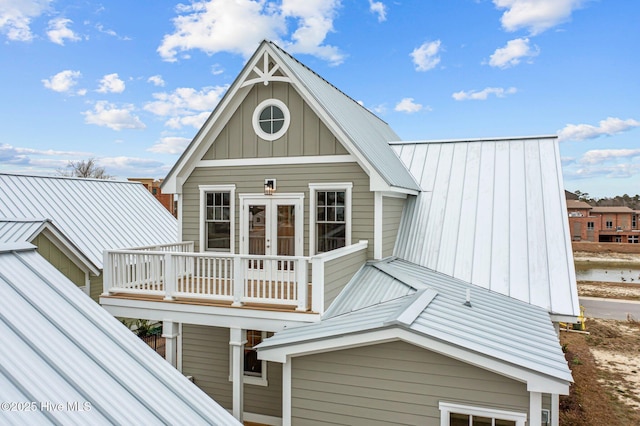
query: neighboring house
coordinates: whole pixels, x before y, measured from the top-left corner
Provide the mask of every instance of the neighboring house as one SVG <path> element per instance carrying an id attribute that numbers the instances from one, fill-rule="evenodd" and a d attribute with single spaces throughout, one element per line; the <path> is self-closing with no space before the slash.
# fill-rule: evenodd
<path id="1" fill-rule="evenodd" d="M 572 241 L 604 242 L 627 243 L 640 243 L 640 225 L 637 220 L 640 218 L 640 213 L 625 206 L 596 206 L 594 207 L 583 201 L 566 199 Z"/>
<path id="2" fill-rule="evenodd" d="M 121 181 L 26 175 L 0 173 L 0 243 L 27 242 L 37 245 L 39 253 L 67 277 L 97 301 L 103 289 L 103 250 L 111 249 L 175 243 L 177 239 L 177 221 L 141 184 Z"/>
<path id="3" fill-rule="evenodd" d="M 128 178 L 129 181 L 142 183 L 145 188 L 174 216 L 176 216 L 176 211 L 173 194 L 166 194 L 162 192 L 161 186 L 163 181 L 162 179 L 156 180 L 152 178 Z"/>
<path id="4" fill-rule="evenodd" d="M 2 244 L 0 248 L 0 324 L 2 340 L 0 347 L 0 423 L 5 424 L 167 425 L 241 425 L 231 415 L 158 355 L 117 320 L 75 288 L 74 284 L 37 253 L 33 245 L 25 243 Z"/>
<path id="5" fill-rule="evenodd" d="M 113 315 L 163 321 L 169 347 L 167 358 L 238 419 L 269 424 L 471 424 L 473 417 L 492 418 L 502 425 L 541 424 L 544 416 L 557 426 L 559 395 L 568 393 L 571 376 L 556 335 L 558 321 L 577 321 L 579 309 L 557 140 L 553 137 L 442 141 L 403 142 L 387 124 L 271 42 L 262 43 L 164 181 L 162 191 L 177 194 L 181 247 L 170 250 L 111 250 L 105 254 L 105 291 L 99 302 Z"/>

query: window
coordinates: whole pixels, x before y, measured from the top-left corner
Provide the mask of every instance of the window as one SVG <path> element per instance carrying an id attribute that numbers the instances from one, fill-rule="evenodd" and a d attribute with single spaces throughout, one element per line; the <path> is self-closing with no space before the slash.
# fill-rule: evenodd
<path id="1" fill-rule="evenodd" d="M 441 414 L 441 425 L 450 426 L 524 426 L 527 418 L 526 413 L 520 413 L 479 407 L 465 406 L 463 405 L 440 402 L 439 407 Z"/>
<path id="2" fill-rule="evenodd" d="M 247 384 L 266 386 L 268 385 L 267 376 L 267 362 L 263 360 L 259 360 L 257 356 L 257 351 L 255 347 L 268 337 L 272 337 L 273 333 L 268 333 L 264 331 L 254 330 L 246 330 L 246 342 L 244 346 L 244 376 L 243 381 Z M 232 367 L 231 362 L 231 348 L 230 348 L 229 371 L 230 371 L 229 380 L 230 382 L 232 380 L 231 373 Z"/>
<path id="3" fill-rule="evenodd" d="M 200 185 L 201 219 L 202 227 L 201 232 L 200 243 L 201 251 L 211 251 L 234 252 L 234 211 L 235 185 Z"/>
<path id="4" fill-rule="evenodd" d="M 290 116 L 289 111 L 284 103 L 276 99 L 269 99 L 260 103 L 256 108 L 253 115 L 253 126 L 254 130 L 259 137 L 268 141 L 273 141 L 283 136 L 287 130 L 290 122 Z"/>
<path id="5" fill-rule="evenodd" d="M 613 221 L 608 220 L 607 222 L 606 220 L 606 225 L 605 225 L 607 229 L 612 229 L 613 227 Z"/>
<path id="6" fill-rule="evenodd" d="M 594 222 L 590 221 L 591 222 L 587 222 L 587 230 L 594 230 Z"/>
<path id="7" fill-rule="evenodd" d="M 351 183 L 334 184 L 310 184 L 310 195 L 311 221 L 310 240 L 315 253 L 322 253 L 337 249 L 351 244 Z"/>
<path id="8" fill-rule="evenodd" d="M 628 236 L 628 243 L 638 244 L 639 242 L 639 236 L 637 235 L 631 235 L 633 236 Z"/>

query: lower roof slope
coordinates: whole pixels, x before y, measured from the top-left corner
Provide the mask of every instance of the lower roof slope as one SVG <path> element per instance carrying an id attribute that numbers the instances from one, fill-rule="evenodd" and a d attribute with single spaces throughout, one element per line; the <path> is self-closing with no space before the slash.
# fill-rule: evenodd
<path id="1" fill-rule="evenodd" d="M 80 425 L 121 424 L 231 425 L 240 424 L 225 410 L 187 379 L 117 320 L 96 304 L 45 260 L 29 244 L 11 245 L 0 245 L 0 334 L 2 341 L 0 348 L 0 401 L 9 401 L 63 404 L 63 410 L 38 409 L 30 412 L 0 411 L 0 423 L 19 424 L 76 424 Z M 66 404 L 76 402 L 82 411 L 71 411 Z"/>
<path id="2" fill-rule="evenodd" d="M 276 334 L 257 347 L 262 358 L 266 352 L 308 343 L 392 328 L 397 328 L 444 343 L 452 348 L 485 357 L 568 384 L 572 379 L 552 323 L 546 310 L 485 289 L 400 259 L 394 258 L 367 264 L 358 272 L 335 301 L 320 322 L 287 329 Z M 466 305 L 468 290 L 470 294 L 470 306 Z"/>
<path id="3" fill-rule="evenodd" d="M 408 202 L 404 212 L 394 254 L 415 263 L 546 309 L 557 316 L 578 317 L 579 305 L 560 160 L 556 136 L 509 139 L 441 141 L 429 142 L 395 142 L 391 144 L 401 159 L 420 183 L 423 192 Z"/>
<path id="4" fill-rule="evenodd" d="M 44 176 L 34 176 L 0 173 L 0 218 L 21 219 L 34 217 L 48 219 L 100 270 L 103 266 L 103 251 L 107 249 L 119 249 L 177 242 L 177 220 L 139 183 L 121 181 Z"/>

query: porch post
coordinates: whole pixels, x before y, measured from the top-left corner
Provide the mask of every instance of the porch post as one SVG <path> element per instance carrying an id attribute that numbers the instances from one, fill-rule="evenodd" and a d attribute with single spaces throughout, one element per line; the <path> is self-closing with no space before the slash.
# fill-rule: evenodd
<path id="1" fill-rule="evenodd" d="M 551 394 L 551 426 L 559 426 L 559 394 Z"/>
<path id="2" fill-rule="evenodd" d="M 542 394 L 539 392 L 529 392 L 530 396 L 529 419 L 529 425 L 540 425 L 542 421 Z"/>
<path id="3" fill-rule="evenodd" d="M 282 366 L 283 377 L 282 386 L 282 426 L 291 426 L 291 414 L 292 416 L 291 407 L 292 403 L 291 399 L 292 393 L 291 394 L 292 382 L 292 360 L 290 356 L 287 356 L 286 362 Z"/>
<path id="4" fill-rule="evenodd" d="M 307 259 L 299 259 L 295 261 L 296 267 L 297 292 L 298 298 L 296 311 L 307 311 L 308 307 L 308 290 Z"/>
<path id="5" fill-rule="evenodd" d="M 244 365 L 244 346 L 246 342 L 246 330 L 238 328 L 230 328 L 230 344 L 232 351 L 231 359 L 232 369 L 231 373 L 232 379 L 232 414 L 238 421 L 243 422 L 243 387 Z"/>
<path id="6" fill-rule="evenodd" d="M 163 321 L 163 330 L 162 337 L 165 338 L 165 357 L 166 361 L 170 363 L 173 367 L 177 368 L 177 343 L 179 332 L 179 323 L 167 320 Z"/>
<path id="7" fill-rule="evenodd" d="M 167 252 L 164 256 L 164 279 L 165 293 L 164 300 L 173 300 L 176 289 L 176 276 L 174 268 L 173 259 L 173 255 L 171 252 Z"/>
<path id="8" fill-rule="evenodd" d="M 242 306 L 243 303 L 242 300 L 244 296 L 244 271 L 243 267 L 244 263 L 242 258 L 237 254 L 233 259 L 233 276 L 232 280 L 233 284 L 233 301 L 232 306 Z"/>

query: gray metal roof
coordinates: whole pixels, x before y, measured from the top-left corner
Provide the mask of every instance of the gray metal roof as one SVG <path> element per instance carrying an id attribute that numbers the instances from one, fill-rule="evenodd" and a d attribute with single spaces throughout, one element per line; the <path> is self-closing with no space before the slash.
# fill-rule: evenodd
<path id="1" fill-rule="evenodd" d="M 102 269 L 104 250 L 170 243 L 178 241 L 176 219 L 139 183 L 121 181 L 21 175 L 15 174 L 0 174 L 0 218 L 18 219 L 33 218 L 42 218 L 50 220 L 98 269 Z"/>
<path id="2" fill-rule="evenodd" d="M 555 136 L 513 139 L 425 142 L 394 142 L 393 147 L 425 191 L 407 201 L 394 254 L 415 263 L 546 309 L 552 314 L 576 316 L 580 313 L 559 153 Z"/>
<path id="3" fill-rule="evenodd" d="M 419 190 L 419 186 L 389 146 L 387 142 L 400 139 L 388 124 L 376 116 L 370 111 L 348 96 L 276 45 L 270 41 L 269 45 L 273 47 L 273 52 L 280 60 L 286 64 L 287 68 L 318 102 L 324 110 L 345 133 L 358 150 L 376 170 L 389 185 L 412 190 Z"/>
<path id="4" fill-rule="evenodd" d="M 259 346 L 259 351 L 390 327 L 398 327 L 451 344 L 520 367 L 562 380 L 571 381 L 571 376 L 548 313 L 543 309 L 459 280 L 400 259 L 389 259 L 365 265 L 353 278 L 320 322 L 288 329 L 277 333 Z M 465 304 L 468 289 L 470 293 L 471 308 Z"/>
<path id="5" fill-rule="evenodd" d="M 21 403 L 35 401 L 38 405 L 36 412 L 14 412 L 3 409 L 0 413 L 0 424 L 72 424 L 85 425 L 138 424 L 231 425 L 240 424 L 224 409 L 188 380 L 118 321 L 78 289 L 34 250 L 32 245 L 0 245 L 0 333 L 2 340 L 0 347 L 0 401 Z M 77 402 L 81 409 L 88 402 L 91 410 L 81 412 L 69 410 L 67 404 Z M 40 409 L 41 403 L 63 404 L 63 410 Z"/>
<path id="6" fill-rule="evenodd" d="M 0 218 L 0 243 L 30 242 L 46 225 L 52 223 L 46 219 L 12 219 Z"/>

